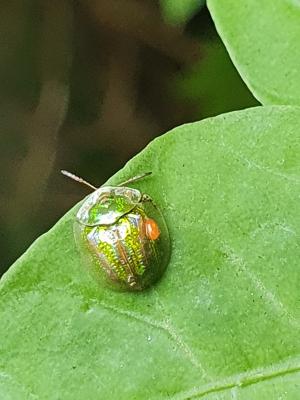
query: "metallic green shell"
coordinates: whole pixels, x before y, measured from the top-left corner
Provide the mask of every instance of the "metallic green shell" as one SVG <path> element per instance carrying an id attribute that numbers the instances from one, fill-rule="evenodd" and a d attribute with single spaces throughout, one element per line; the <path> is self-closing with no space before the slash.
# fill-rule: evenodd
<path id="1" fill-rule="evenodd" d="M 74 227 L 76 240 L 97 277 L 111 284 L 116 288 L 135 291 L 142 290 L 150 286 L 161 277 L 167 266 L 169 258 L 170 247 L 168 231 L 163 216 L 149 197 L 143 197 L 139 190 L 123 187 L 102 187 L 89 196 L 83 204 L 77 214 L 77 220 Z M 145 221 L 149 218 L 153 219 L 159 227 L 160 235 L 156 240 L 152 240 L 147 237 L 145 226 Z"/>
<path id="2" fill-rule="evenodd" d="M 117 221 L 120 217 L 129 212 L 140 202 L 142 196 L 139 190 L 123 187 L 114 187 L 109 186 L 105 187 L 101 187 L 91 194 L 83 204 L 77 214 L 77 220 L 81 223 L 88 226 L 107 225 L 111 224 Z"/>

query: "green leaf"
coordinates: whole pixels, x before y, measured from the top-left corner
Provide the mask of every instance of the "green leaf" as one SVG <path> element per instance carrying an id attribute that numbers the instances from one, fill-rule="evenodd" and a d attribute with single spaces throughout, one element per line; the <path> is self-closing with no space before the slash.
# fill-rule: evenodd
<path id="1" fill-rule="evenodd" d="M 151 290 L 140 293 L 119 293 L 100 287 L 84 269 L 74 243 L 72 226 L 77 205 L 51 230 L 35 242 L 7 273 L 1 282 L 0 329 L 0 400 L 14 399 L 116 399 L 120 400 L 185 399 L 296 399 L 299 394 L 300 370 L 299 312 L 300 308 L 300 241 L 300 108 L 284 107 L 260 107 L 227 114 L 177 128 L 153 142 L 109 182 L 115 183 L 141 172 L 152 170 L 154 175 L 134 185 L 154 197 L 166 217 L 172 241 L 171 260 L 164 278 Z"/>
<path id="2" fill-rule="evenodd" d="M 205 0 L 160 0 L 160 3 L 163 15 L 168 22 L 172 24 L 185 24 L 195 14 L 201 9 L 205 2 Z"/>
<path id="3" fill-rule="evenodd" d="M 219 33 L 227 48 L 232 60 L 242 77 L 253 93 L 263 104 L 281 104 L 300 105 L 300 76 L 299 72 L 300 56 L 300 48 L 299 44 L 300 34 L 300 0 L 253 0 L 247 1 L 225 0 L 208 0 L 208 6 Z"/>
<path id="4" fill-rule="evenodd" d="M 226 50 L 221 41 L 219 39 L 215 40 L 202 41 L 202 47 L 203 58 L 197 63 L 183 73 L 179 73 L 175 83 L 176 95 L 181 99 L 192 102 L 197 105 L 198 115 L 204 117 L 217 115 L 224 112 L 235 110 L 257 105 L 258 103 L 242 80 L 238 74 L 231 61 Z"/>

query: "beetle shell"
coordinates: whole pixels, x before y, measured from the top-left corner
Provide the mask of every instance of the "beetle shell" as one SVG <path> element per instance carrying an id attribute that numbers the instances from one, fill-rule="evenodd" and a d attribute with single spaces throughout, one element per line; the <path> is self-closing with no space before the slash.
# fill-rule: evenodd
<path id="1" fill-rule="evenodd" d="M 138 190 L 126 187 L 118 187 L 106 186 L 98 189 L 86 199 L 77 214 L 74 230 L 76 241 L 93 270 L 96 277 L 118 289 L 140 291 L 150 286 L 160 278 L 166 269 L 169 260 L 170 246 L 169 236 L 166 224 L 162 215 L 149 196 L 145 196 Z"/>

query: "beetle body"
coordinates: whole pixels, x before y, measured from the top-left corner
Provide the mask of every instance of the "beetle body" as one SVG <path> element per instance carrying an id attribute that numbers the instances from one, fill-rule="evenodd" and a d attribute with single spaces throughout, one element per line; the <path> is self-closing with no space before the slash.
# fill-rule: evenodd
<path id="1" fill-rule="evenodd" d="M 162 215 L 148 195 L 143 195 L 139 190 L 126 187 L 104 186 L 94 191 L 83 203 L 77 214 L 74 228 L 76 240 L 84 254 L 88 257 L 95 273 L 102 280 L 121 290 L 140 291 L 150 286 L 160 278 L 165 270 L 168 262 L 170 249 L 169 237 L 167 227 Z"/>

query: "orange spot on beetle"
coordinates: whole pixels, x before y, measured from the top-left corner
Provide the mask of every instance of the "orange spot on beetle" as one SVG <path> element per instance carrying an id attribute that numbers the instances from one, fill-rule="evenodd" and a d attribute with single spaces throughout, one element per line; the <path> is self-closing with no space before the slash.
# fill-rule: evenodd
<path id="1" fill-rule="evenodd" d="M 144 221 L 146 233 L 146 236 L 151 240 L 156 240 L 160 235 L 160 231 L 158 226 L 155 220 L 149 218 Z"/>

